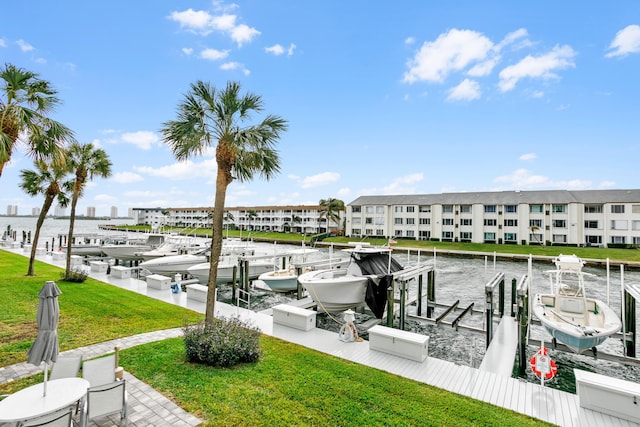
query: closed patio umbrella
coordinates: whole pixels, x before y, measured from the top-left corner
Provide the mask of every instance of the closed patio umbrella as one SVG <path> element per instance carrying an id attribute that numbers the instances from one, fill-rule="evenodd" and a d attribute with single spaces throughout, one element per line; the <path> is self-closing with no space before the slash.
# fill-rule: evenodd
<path id="1" fill-rule="evenodd" d="M 37 310 L 38 335 L 28 352 L 28 363 L 38 366 L 43 362 L 45 363 L 44 376 L 44 384 L 43 395 L 46 395 L 46 389 L 49 364 L 57 360 L 59 349 L 58 344 L 57 329 L 59 317 L 59 311 L 58 296 L 61 292 L 54 281 L 47 281 L 41 289 L 39 293 L 39 302 Z"/>

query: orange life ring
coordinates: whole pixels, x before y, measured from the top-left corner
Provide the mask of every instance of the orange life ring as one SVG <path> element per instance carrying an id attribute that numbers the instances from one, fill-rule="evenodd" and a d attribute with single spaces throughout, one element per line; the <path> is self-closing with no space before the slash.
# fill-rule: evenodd
<path id="1" fill-rule="evenodd" d="M 530 366 L 532 370 L 538 377 L 542 377 L 543 373 L 537 367 L 538 356 L 543 356 L 548 357 L 548 352 L 545 347 L 541 347 L 536 354 L 534 354 L 530 360 Z M 555 362 L 550 357 L 548 358 L 549 364 L 549 368 L 548 372 L 544 375 L 544 379 L 548 380 L 553 378 L 557 373 L 557 367 Z"/>

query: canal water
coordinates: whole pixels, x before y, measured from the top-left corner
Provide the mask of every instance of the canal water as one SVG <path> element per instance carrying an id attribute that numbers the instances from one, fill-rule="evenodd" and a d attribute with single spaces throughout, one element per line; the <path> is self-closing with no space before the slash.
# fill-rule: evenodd
<path id="1" fill-rule="evenodd" d="M 485 286 L 497 273 L 504 273 L 506 287 L 505 312 L 510 313 L 511 279 L 520 280 L 528 271 L 528 262 L 495 261 L 490 257 L 485 259 L 438 256 L 434 258 L 430 255 L 421 257 L 421 261 L 436 267 L 436 303 L 449 305 L 460 299 L 459 307 L 466 307 L 473 302 L 475 313 L 465 316 L 460 324 L 475 328 L 484 328 Z M 407 320 L 406 329 L 430 336 L 429 355 L 465 366 L 479 367 L 485 352 L 485 335 L 463 329 L 456 330 L 450 326 L 435 326 L 412 320 Z M 574 367 L 580 369 L 636 382 L 640 381 L 640 368 L 594 358 L 590 353 L 579 355 L 549 348 L 550 355 L 558 366 L 558 376 L 545 383 L 550 387 L 575 393 Z M 607 270 L 585 266 L 584 271 L 594 275 L 585 282 L 587 295 L 609 303 L 619 316 L 621 309 L 621 273 L 618 267 L 610 269 L 607 281 Z M 278 294 L 255 287 L 251 291 L 251 308 L 257 311 L 290 301 L 296 296 Z M 532 263 L 532 294 L 550 289 L 549 277 L 544 272 L 554 267 L 549 263 Z M 9 225 L 21 236 L 22 230 L 35 231 L 35 217 L 0 217 L 0 234 Z M 42 239 L 49 239 L 68 231 L 68 220 L 47 219 L 41 232 Z M 318 327 L 338 332 L 342 315 L 332 316 L 320 312 L 317 317 Z M 598 347 L 598 351 L 621 356 L 624 352 L 620 338 L 610 338 Z M 98 232 L 98 225 L 106 221 L 77 219 L 75 229 L 77 233 L 89 233 Z M 551 338 L 543 328 L 532 324 L 530 336 L 534 339 L 544 339 L 550 348 Z M 265 244 L 257 244 L 262 253 L 282 252 L 294 246 Z M 231 286 L 222 285 L 218 291 L 218 299 L 233 304 Z M 640 271 L 624 271 L 624 281 L 629 284 L 640 284 Z M 361 325 L 372 318 L 365 313 L 356 313 L 356 324 L 360 334 L 366 338 L 366 332 Z M 393 255 L 403 264 L 416 261 L 417 253 L 408 254 L 398 253 Z M 526 380 L 539 384 L 539 379 L 527 368 Z M 114 225 L 131 223 L 130 219 L 119 219 L 106 222 Z M 527 360 L 539 349 L 534 346 L 527 346 Z M 557 253 L 571 254 L 571 248 L 562 248 Z M 444 309 L 438 308 L 433 315 L 438 316 Z"/>

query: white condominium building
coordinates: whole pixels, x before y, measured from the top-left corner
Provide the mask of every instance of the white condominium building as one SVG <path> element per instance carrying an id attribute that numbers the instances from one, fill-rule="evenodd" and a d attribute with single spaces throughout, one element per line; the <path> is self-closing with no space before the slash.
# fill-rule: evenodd
<path id="1" fill-rule="evenodd" d="M 355 237 L 391 237 L 421 240 L 509 244 L 530 244 L 595 246 L 640 245 L 640 190 L 597 190 L 575 191 L 556 190 L 550 191 L 513 191 L 374 196 L 361 196 L 347 205 L 345 235 Z"/>

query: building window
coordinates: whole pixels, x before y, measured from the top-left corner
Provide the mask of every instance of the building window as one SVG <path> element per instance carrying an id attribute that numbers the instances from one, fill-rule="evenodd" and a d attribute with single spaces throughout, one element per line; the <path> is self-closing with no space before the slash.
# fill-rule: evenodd
<path id="1" fill-rule="evenodd" d="M 471 226 L 472 224 L 472 219 L 470 218 L 462 218 L 460 221 L 462 226 Z"/>
<path id="2" fill-rule="evenodd" d="M 553 204 L 552 207 L 552 212 L 555 213 L 566 213 L 567 209 L 567 205 L 565 204 Z"/>
<path id="3" fill-rule="evenodd" d="M 402 237 L 403 235 L 403 234 L 402 230 L 395 230 L 394 235 L 396 237 Z"/>
<path id="4" fill-rule="evenodd" d="M 453 211 L 453 205 L 443 205 L 442 208 L 443 213 L 452 213 Z"/>
<path id="5" fill-rule="evenodd" d="M 414 237 L 414 231 L 412 230 L 407 230 L 406 233 L 406 237 Z"/>
<path id="6" fill-rule="evenodd" d="M 407 206 L 406 208 L 406 212 L 409 213 L 413 213 L 415 209 L 415 207 L 413 206 Z"/>
<path id="7" fill-rule="evenodd" d="M 603 211 L 603 205 L 595 205 L 591 204 L 589 205 L 585 205 L 584 208 L 584 213 L 602 213 Z"/>
<path id="8" fill-rule="evenodd" d="M 384 214 L 385 212 L 385 207 L 383 206 L 376 206 L 376 214 Z"/>
<path id="9" fill-rule="evenodd" d="M 626 237 L 624 236 L 611 236 L 611 243 L 616 244 L 626 244 Z"/>
<path id="10" fill-rule="evenodd" d="M 490 232 L 485 232 L 484 235 L 484 241 L 487 242 L 495 242 L 496 238 L 495 240 L 496 233 Z"/>
<path id="11" fill-rule="evenodd" d="M 419 220 L 419 224 L 422 225 L 430 225 L 430 218 L 420 218 Z"/>
<path id="12" fill-rule="evenodd" d="M 552 227 L 555 228 L 566 228 L 566 220 L 553 220 L 552 223 Z"/>
<path id="13" fill-rule="evenodd" d="M 461 240 L 466 241 L 471 241 L 472 239 L 472 233 L 470 232 L 461 232 L 460 235 Z"/>
<path id="14" fill-rule="evenodd" d="M 360 213 L 361 211 L 361 206 L 353 206 L 352 209 L 352 213 Z"/>
<path id="15" fill-rule="evenodd" d="M 384 234 L 384 230 L 382 229 L 376 229 L 376 235 L 379 236 L 383 236 Z"/>
<path id="16" fill-rule="evenodd" d="M 518 220 L 516 219 L 505 219 L 504 222 L 504 226 L 509 227 L 516 227 L 518 224 Z"/>
<path id="17" fill-rule="evenodd" d="M 352 224 L 355 225 L 360 225 L 361 223 L 361 218 L 359 217 L 354 217 L 352 220 Z"/>
<path id="18" fill-rule="evenodd" d="M 366 217 L 365 220 L 365 224 L 373 224 L 373 218 L 369 217 Z"/>
<path id="19" fill-rule="evenodd" d="M 430 239 L 431 235 L 431 231 L 421 230 L 419 232 L 419 240 L 426 240 Z"/>
<path id="20" fill-rule="evenodd" d="M 422 213 L 430 213 L 431 211 L 431 206 L 429 205 L 420 205 L 419 208 L 419 212 Z"/>
<path id="21" fill-rule="evenodd" d="M 497 224 L 497 219 L 484 219 L 484 226 L 496 226 Z"/>
<path id="22" fill-rule="evenodd" d="M 508 213 L 517 213 L 517 205 L 505 205 L 505 212 Z"/>
<path id="23" fill-rule="evenodd" d="M 585 235 L 586 243 L 591 244 L 602 244 L 602 236 L 590 235 Z"/>
<path id="24" fill-rule="evenodd" d="M 628 228 L 628 222 L 625 220 L 612 220 L 611 223 L 611 229 L 614 230 L 627 230 Z"/>
<path id="25" fill-rule="evenodd" d="M 529 225 L 530 227 L 534 227 L 541 228 L 543 224 L 541 219 L 533 219 L 529 220 Z"/>
<path id="26" fill-rule="evenodd" d="M 567 241 L 567 236 L 563 234 L 554 234 L 552 237 L 553 244 L 554 243 L 566 243 Z"/>
<path id="27" fill-rule="evenodd" d="M 584 228 L 587 229 L 598 229 L 598 221 L 596 220 L 585 220 L 584 223 Z"/>
<path id="28" fill-rule="evenodd" d="M 358 235 L 358 237 L 361 233 L 361 230 L 358 228 L 359 229 L 354 228 L 353 230 L 352 228 L 352 234 L 354 235 Z"/>
<path id="29" fill-rule="evenodd" d="M 394 224 L 397 225 L 402 225 L 403 223 L 403 218 L 394 218 Z"/>
<path id="30" fill-rule="evenodd" d="M 611 205 L 611 213 L 618 214 L 623 214 L 625 211 L 625 206 L 623 205 Z"/>
<path id="31" fill-rule="evenodd" d="M 535 204 L 537 205 L 530 205 L 529 210 L 530 213 L 543 213 L 543 205 L 539 204 Z"/>
<path id="32" fill-rule="evenodd" d="M 402 213 L 403 211 L 403 206 L 395 206 L 394 208 L 394 212 L 397 213 Z"/>
<path id="33" fill-rule="evenodd" d="M 443 225 L 446 226 L 450 226 L 454 224 L 454 219 L 452 218 L 443 218 Z"/>
<path id="34" fill-rule="evenodd" d="M 515 233 L 505 233 L 504 236 L 505 241 L 509 242 L 513 242 L 517 241 L 517 234 Z"/>
<path id="35" fill-rule="evenodd" d="M 472 206 L 470 205 L 460 205 L 460 212 L 463 213 L 471 213 L 472 211 Z"/>
<path id="36" fill-rule="evenodd" d="M 414 225 L 415 223 L 415 222 L 414 218 L 406 218 L 406 224 L 409 225 Z"/>
<path id="37" fill-rule="evenodd" d="M 375 217 L 374 220 L 374 224 L 377 225 L 384 225 L 384 217 Z"/>
<path id="38" fill-rule="evenodd" d="M 635 214 L 640 214 L 640 205 L 632 205 L 632 213 Z"/>
<path id="39" fill-rule="evenodd" d="M 633 237 L 633 244 L 636 245 L 640 245 L 640 237 Z"/>
<path id="40" fill-rule="evenodd" d="M 640 221 L 636 220 L 633 220 L 632 223 L 632 230 L 636 230 L 634 231 L 640 230 Z"/>
<path id="41" fill-rule="evenodd" d="M 498 210 L 497 209 L 496 205 L 484 205 L 484 212 L 487 213 L 494 213 Z"/>
<path id="42" fill-rule="evenodd" d="M 375 234 L 373 234 L 373 229 L 365 229 L 365 233 L 367 236 L 371 236 Z"/>
<path id="43" fill-rule="evenodd" d="M 443 239 L 447 239 L 449 240 L 453 239 L 453 232 L 451 231 L 443 231 L 442 233 L 442 237 Z"/>
<path id="44" fill-rule="evenodd" d="M 531 233 L 529 236 L 529 241 L 531 242 L 542 243 L 543 235 L 540 233 Z"/>
<path id="45" fill-rule="evenodd" d="M 365 213 L 369 214 L 373 214 L 374 212 L 374 207 L 372 206 L 366 206 L 365 209 Z"/>

